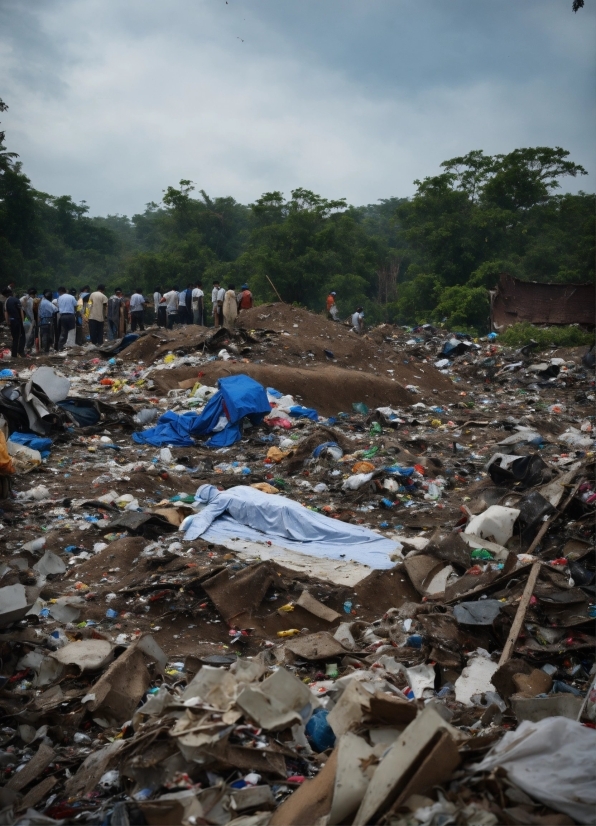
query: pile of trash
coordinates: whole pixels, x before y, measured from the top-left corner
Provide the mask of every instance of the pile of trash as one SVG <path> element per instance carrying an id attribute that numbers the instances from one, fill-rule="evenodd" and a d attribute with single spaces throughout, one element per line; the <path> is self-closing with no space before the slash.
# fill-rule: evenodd
<path id="1" fill-rule="evenodd" d="M 277 826 L 311 823 L 409 826 L 592 823 L 596 800 L 593 752 L 596 741 L 594 517 L 594 365 L 583 349 L 534 355 L 532 343 L 518 351 L 502 347 L 495 335 L 479 340 L 427 326 L 410 330 L 382 325 L 362 338 L 323 318 L 277 305 L 254 308 L 240 330 L 150 330 L 130 342 L 13 362 L 0 373 L 0 706 L 2 710 L 0 824 L 100 823 Z M 375 376 L 343 362 L 353 336 L 364 360 L 375 357 Z"/>

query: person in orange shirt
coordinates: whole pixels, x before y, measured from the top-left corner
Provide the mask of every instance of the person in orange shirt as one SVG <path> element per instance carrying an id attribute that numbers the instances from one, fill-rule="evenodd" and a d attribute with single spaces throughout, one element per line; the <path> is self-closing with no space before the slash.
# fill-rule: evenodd
<path id="1" fill-rule="evenodd" d="M 326 302 L 327 312 L 327 317 L 331 320 L 335 321 L 339 320 L 337 307 L 335 301 L 336 291 L 332 291 L 328 294 Z"/>

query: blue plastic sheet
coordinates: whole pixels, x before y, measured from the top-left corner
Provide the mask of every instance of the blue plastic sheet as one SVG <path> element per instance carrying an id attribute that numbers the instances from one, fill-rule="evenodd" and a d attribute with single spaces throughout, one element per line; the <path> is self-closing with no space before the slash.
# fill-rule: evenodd
<path id="1" fill-rule="evenodd" d="M 47 458 L 50 454 L 50 449 L 52 445 L 52 439 L 48 438 L 44 438 L 32 433 L 27 433 L 13 432 L 9 437 L 9 441 L 23 445 L 39 452 L 43 458 Z"/>
<path id="2" fill-rule="evenodd" d="M 289 408 L 289 412 L 290 416 L 298 418 L 307 418 L 313 421 L 318 421 L 318 414 L 316 410 L 297 405 Z"/>
<path id="3" fill-rule="evenodd" d="M 253 424 L 258 424 L 271 409 L 265 390 L 259 383 L 244 375 L 236 375 L 220 379 L 218 383 L 219 391 L 213 395 L 200 414 L 192 413 L 179 414 L 168 412 L 161 416 L 156 426 L 141 432 L 133 433 L 133 440 L 140 444 L 149 444 L 159 447 L 165 445 L 188 447 L 194 444 L 193 437 L 211 435 L 205 445 L 216 447 L 229 446 L 239 441 L 242 437 L 241 421 L 246 415 Z M 224 428 L 214 432 L 223 415 L 229 421 Z"/>

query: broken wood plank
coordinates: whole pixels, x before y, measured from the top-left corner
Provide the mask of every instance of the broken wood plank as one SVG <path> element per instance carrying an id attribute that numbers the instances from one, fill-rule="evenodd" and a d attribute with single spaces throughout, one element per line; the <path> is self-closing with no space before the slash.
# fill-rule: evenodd
<path id="1" fill-rule="evenodd" d="M 42 743 L 36 753 L 22 770 L 13 775 L 5 786 L 15 791 L 20 791 L 31 782 L 40 776 L 45 769 L 55 758 L 55 750 Z"/>
<path id="2" fill-rule="evenodd" d="M 508 637 L 499 661 L 499 666 L 501 666 L 510 659 L 511 655 L 520 632 L 535 585 L 541 565 L 540 561 L 533 564 L 523 593 Z"/>

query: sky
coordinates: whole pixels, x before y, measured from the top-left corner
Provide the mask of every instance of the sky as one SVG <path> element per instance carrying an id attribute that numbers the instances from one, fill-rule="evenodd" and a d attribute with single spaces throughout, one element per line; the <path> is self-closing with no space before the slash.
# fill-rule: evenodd
<path id="1" fill-rule="evenodd" d="M 11 108 L 1 116 L 8 149 L 19 153 L 24 170 L 38 190 L 86 201 L 92 215 L 139 213 L 149 201 L 159 202 L 166 187 L 188 178 L 211 196 L 229 196 L 248 204 L 265 192 L 305 187 L 327 198 L 345 197 L 351 204 L 371 204 L 381 198 L 410 196 L 415 190 L 414 180 L 440 172 L 440 162 L 478 148 L 491 155 L 529 146 L 561 146 L 591 174 L 565 182 L 563 191 L 594 191 L 596 170 L 596 4 L 589 3 L 575 15 L 568 0 L 248 0 L 0 0 L 0 96 Z"/>

